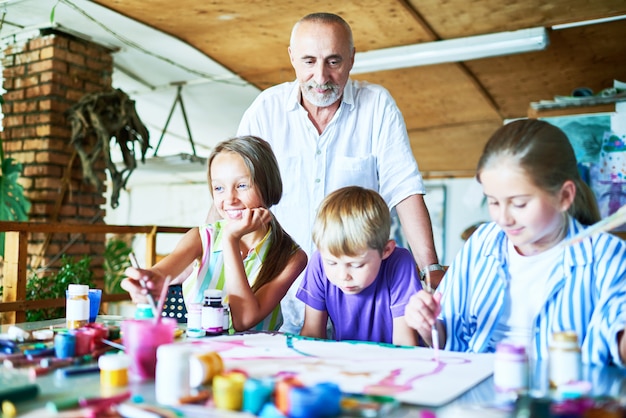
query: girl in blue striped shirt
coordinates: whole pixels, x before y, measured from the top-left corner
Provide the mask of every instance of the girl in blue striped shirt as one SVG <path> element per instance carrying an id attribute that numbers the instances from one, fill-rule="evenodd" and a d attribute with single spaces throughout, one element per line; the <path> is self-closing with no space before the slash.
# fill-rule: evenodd
<path id="1" fill-rule="evenodd" d="M 593 193 L 580 177 L 574 152 L 568 138 L 559 128 L 539 120 L 517 120 L 498 129 L 486 144 L 477 168 L 477 179 L 482 185 L 493 222 L 484 224 L 470 237 L 449 268 L 438 292 L 434 296 L 422 290 L 412 297 L 406 309 L 405 319 L 431 345 L 431 326 L 436 323 L 439 331 L 440 346 L 452 351 L 493 352 L 498 342 L 504 340 L 524 345 L 536 358 L 546 358 L 552 335 L 562 331 L 573 331 L 577 334 L 583 362 L 598 364 L 614 363 L 621 366 L 626 358 L 626 341 L 623 336 L 626 319 L 626 245 L 620 238 L 607 233 L 600 233 L 568 246 L 560 244 L 600 218 Z"/>

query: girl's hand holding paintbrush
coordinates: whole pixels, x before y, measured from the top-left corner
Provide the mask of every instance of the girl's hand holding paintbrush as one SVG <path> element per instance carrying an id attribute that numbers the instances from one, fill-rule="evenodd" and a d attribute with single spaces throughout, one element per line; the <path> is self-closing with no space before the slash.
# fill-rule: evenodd
<path id="1" fill-rule="evenodd" d="M 161 295 L 164 284 L 163 278 L 158 275 L 155 271 L 140 268 L 139 264 L 133 252 L 128 255 L 132 266 L 128 268 L 124 271 L 128 279 L 122 280 L 121 287 L 129 293 L 134 303 L 149 303 L 154 312 L 158 309 L 153 295 Z"/>
<path id="2" fill-rule="evenodd" d="M 433 327 L 437 327 L 440 341 L 440 347 L 445 341 L 445 335 L 442 328 L 438 325 L 437 317 L 441 310 L 441 293 L 426 290 L 422 290 L 411 297 L 405 309 L 405 319 L 408 325 L 416 330 L 419 334 L 421 338 L 428 346 L 433 347 L 432 335 Z"/>
<path id="3" fill-rule="evenodd" d="M 167 290 L 172 282 L 169 275 L 163 280 L 155 280 L 156 277 L 161 278 L 154 271 L 141 269 L 133 253 L 131 253 L 130 258 L 132 267 L 126 268 L 125 273 L 128 277 L 122 281 L 122 288 L 128 291 L 134 303 L 142 303 L 141 297 L 143 296 L 151 306 L 157 324 L 161 319 L 161 315 L 167 294 Z M 155 301 L 153 294 L 157 289 L 154 283 L 159 283 L 161 288 L 158 292 L 159 296 L 158 305 Z"/>
<path id="4" fill-rule="evenodd" d="M 156 310 L 156 300 L 161 295 L 166 277 L 170 276 L 174 278 L 170 284 L 180 284 L 187 278 L 193 269 L 193 262 L 202 255 L 202 244 L 198 228 L 191 228 L 183 237 L 171 254 L 149 268 L 141 268 L 132 252 L 129 256 L 132 265 L 124 271 L 127 277 L 121 282 L 121 287 L 130 294 L 132 300 L 136 303 L 150 303 Z"/>
<path id="5" fill-rule="evenodd" d="M 125 271 L 126 278 L 121 283 L 121 287 L 130 294 L 131 298 L 134 303 L 147 303 L 154 304 L 150 300 L 151 297 L 154 302 L 154 295 L 160 295 L 164 278 L 154 273 L 153 271 L 136 267 L 128 267 Z"/>

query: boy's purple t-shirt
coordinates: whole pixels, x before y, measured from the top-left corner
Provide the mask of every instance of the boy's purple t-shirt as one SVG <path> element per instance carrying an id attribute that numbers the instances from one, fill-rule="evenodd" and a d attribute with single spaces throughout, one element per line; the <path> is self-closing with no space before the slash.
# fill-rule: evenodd
<path id="1" fill-rule="evenodd" d="M 316 250 L 309 261 L 302 283 L 296 294 L 297 298 L 316 310 L 327 311 L 334 328 L 334 340 L 353 340 L 392 343 L 393 331 L 393 318 L 402 317 L 410 297 L 421 289 L 416 266 L 412 256 L 407 249 L 396 247 L 392 254 L 381 263 L 381 268 L 375 281 L 367 288 L 355 295 L 347 295 L 329 281 L 324 273 L 323 264 L 320 253 Z"/>

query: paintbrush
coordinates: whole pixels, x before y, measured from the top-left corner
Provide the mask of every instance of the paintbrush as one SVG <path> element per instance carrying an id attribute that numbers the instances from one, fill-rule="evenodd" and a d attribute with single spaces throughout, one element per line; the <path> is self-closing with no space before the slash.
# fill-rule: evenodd
<path id="1" fill-rule="evenodd" d="M 139 278 L 139 282 L 143 289 L 146 289 L 147 293 L 146 296 L 153 312 L 156 316 L 157 307 L 154 299 L 150 291 L 147 286 L 146 281 L 143 276 Z M 130 251 L 129 256 L 131 266 L 137 269 L 141 269 L 134 253 Z"/>
<path id="2" fill-rule="evenodd" d="M 432 347 L 435 352 L 435 359 L 438 363 L 439 359 L 439 335 L 437 325 L 437 321 L 432 325 L 431 331 Z M 425 268 L 425 278 L 426 290 L 429 294 L 434 295 L 434 290 L 431 285 L 430 274 L 429 270 Z"/>
<path id="3" fill-rule="evenodd" d="M 154 323 L 157 324 L 161 321 L 162 312 L 163 310 L 166 298 L 167 298 L 168 290 L 171 280 L 171 276 L 168 275 L 165 279 L 161 292 L 155 314 L 155 318 Z"/>
<path id="4" fill-rule="evenodd" d="M 601 232 L 609 231 L 617 227 L 626 223 L 626 204 L 611 215 L 588 227 L 581 232 L 561 244 L 563 246 L 567 246 L 572 245 L 581 241 L 585 238 L 594 234 Z"/>

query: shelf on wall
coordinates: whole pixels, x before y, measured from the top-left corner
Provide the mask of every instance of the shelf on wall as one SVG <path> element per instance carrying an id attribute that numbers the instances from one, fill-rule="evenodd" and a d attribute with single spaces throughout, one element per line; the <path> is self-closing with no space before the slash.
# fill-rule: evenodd
<path id="1" fill-rule="evenodd" d="M 536 118 L 598 113 L 610 113 L 616 111 L 616 106 L 618 102 L 626 102 L 626 97 L 622 95 L 619 97 L 602 97 L 582 98 L 581 100 L 557 101 L 550 101 L 532 102 L 528 110 L 527 114 L 529 118 Z"/>

